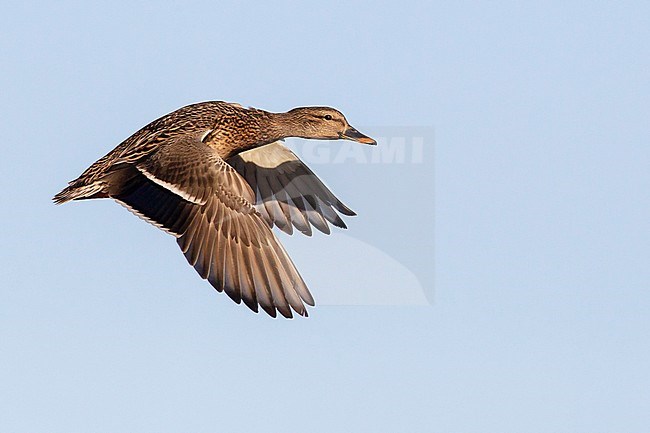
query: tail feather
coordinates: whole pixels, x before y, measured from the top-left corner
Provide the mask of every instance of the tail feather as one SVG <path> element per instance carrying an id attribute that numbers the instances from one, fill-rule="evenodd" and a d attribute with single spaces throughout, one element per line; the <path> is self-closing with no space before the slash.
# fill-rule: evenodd
<path id="1" fill-rule="evenodd" d="M 78 200 L 102 197 L 104 194 L 98 195 L 103 192 L 104 187 L 103 183 L 95 183 L 88 185 L 80 185 L 73 182 L 67 187 L 53 197 L 54 203 L 58 205 L 73 200 Z"/>
<path id="2" fill-rule="evenodd" d="M 83 174 L 78 178 L 70 182 L 68 186 L 53 197 L 53 201 L 57 204 L 62 204 L 72 200 L 79 200 L 111 197 L 123 193 L 123 189 L 127 187 L 131 184 L 131 179 L 139 175 L 139 173 L 136 168 L 130 165 L 124 165 L 119 167 L 114 167 L 104 172 L 99 175 L 89 177 Z"/>

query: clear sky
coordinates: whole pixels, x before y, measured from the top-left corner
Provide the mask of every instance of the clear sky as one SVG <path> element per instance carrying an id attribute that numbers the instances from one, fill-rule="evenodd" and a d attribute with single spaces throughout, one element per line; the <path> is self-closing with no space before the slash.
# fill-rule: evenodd
<path id="1" fill-rule="evenodd" d="M 626 432 L 646 432 L 650 421 L 650 204 L 650 8 L 647 2 L 393 2 L 282 2 L 274 4 L 215 2 L 113 2 L 98 4 L 66 2 L 4 2 L 0 19 L 3 244 L 0 301 L 0 432 L 338 432 Z M 213 290 L 185 261 L 173 239 L 107 200 L 53 206 L 49 199 L 72 178 L 144 124 L 185 104 L 214 98 L 281 112 L 300 105 L 331 105 L 343 111 L 352 125 L 380 141 L 374 150 L 353 144 L 287 141 L 359 216 L 348 220 L 350 229 L 331 236 L 280 236 L 319 303 L 308 319 L 280 320 L 254 314 Z"/>

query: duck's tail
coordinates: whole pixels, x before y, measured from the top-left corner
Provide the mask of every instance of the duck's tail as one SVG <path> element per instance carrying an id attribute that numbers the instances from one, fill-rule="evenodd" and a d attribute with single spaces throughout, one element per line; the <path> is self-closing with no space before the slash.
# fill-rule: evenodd
<path id="1" fill-rule="evenodd" d="M 104 182 L 96 182 L 89 184 L 83 184 L 77 180 L 70 182 L 69 186 L 68 186 L 54 196 L 52 200 L 58 205 L 73 200 L 79 200 L 95 198 L 102 198 L 107 196 L 104 192 Z"/>

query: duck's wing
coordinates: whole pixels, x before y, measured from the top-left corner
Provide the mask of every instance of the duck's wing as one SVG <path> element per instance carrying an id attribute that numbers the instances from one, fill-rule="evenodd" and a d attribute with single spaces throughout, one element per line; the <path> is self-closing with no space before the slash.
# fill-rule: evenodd
<path id="1" fill-rule="evenodd" d="M 243 302 L 256 313 L 259 305 L 271 316 L 276 317 L 276 308 L 284 317 L 292 317 L 291 309 L 303 316 L 307 315 L 305 304 L 314 305 L 312 296 L 291 260 L 267 224 L 253 206 L 254 194 L 245 180 L 212 149 L 192 136 L 170 140 L 137 164 L 131 177 L 113 198 L 144 219 L 175 235 L 178 243 L 189 263 L 219 291 L 224 291 L 237 303 Z"/>
<path id="2" fill-rule="evenodd" d="M 240 153 L 226 160 L 229 164 L 244 177 L 255 193 L 255 201 L 257 209 L 271 227 L 274 224 L 287 233 L 292 235 L 293 227 L 310 237 L 312 225 L 328 235 L 330 231 L 327 221 L 338 227 L 347 228 L 337 211 L 350 217 L 356 214 L 338 199 L 309 168 L 289 149 L 280 142 L 274 142 L 267 145 Z"/>

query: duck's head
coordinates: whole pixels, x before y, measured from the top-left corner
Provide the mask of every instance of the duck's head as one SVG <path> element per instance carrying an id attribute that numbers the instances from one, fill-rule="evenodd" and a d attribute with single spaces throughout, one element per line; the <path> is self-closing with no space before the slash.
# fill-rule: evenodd
<path id="1" fill-rule="evenodd" d="M 375 140 L 361 133 L 349 124 L 343 114 L 334 108 L 326 107 L 302 107 L 293 109 L 286 113 L 295 131 L 292 135 L 303 138 L 332 140 L 339 139 L 345 139 L 355 141 L 366 144 L 375 145 L 377 144 Z"/>

